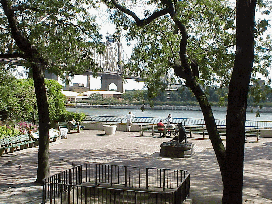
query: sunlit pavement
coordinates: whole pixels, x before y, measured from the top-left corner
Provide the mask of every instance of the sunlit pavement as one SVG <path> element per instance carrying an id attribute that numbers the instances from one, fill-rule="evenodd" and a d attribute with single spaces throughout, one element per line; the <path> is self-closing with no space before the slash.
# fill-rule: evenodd
<path id="1" fill-rule="evenodd" d="M 114 164 L 135 166 L 180 169 L 188 170 L 191 175 L 191 193 L 190 197 L 194 203 L 221 203 L 222 191 L 222 185 L 220 171 L 209 139 L 200 140 L 201 136 L 195 135 L 188 141 L 195 144 L 195 154 L 189 158 L 164 158 L 159 156 L 160 147 L 160 143 L 170 140 L 170 138 L 155 138 L 148 134 L 141 138 L 139 132 L 118 132 L 114 135 L 104 135 L 104 131 L 92 130 L 84 130 L 80 133 L 69 134 L 67 139 L 62 139 L 50 144 L 50 166 L 52 175 L 76 165 L 82 164 L 86 162 L 91 162 L 114 163 Z M 37 169 L 37 160 L 38 148 L 35 147 L 3 155 L 0 159 L 0 203 L 40 203 L 42 200 L 42 186 L 35 185 Z M 272 203 L 272 154 L 271 150 L 272 146 L 272 138 L 260 138 L 259 143 L 246 143 L 245 146 L 244 194 L 244 203 Z"/>

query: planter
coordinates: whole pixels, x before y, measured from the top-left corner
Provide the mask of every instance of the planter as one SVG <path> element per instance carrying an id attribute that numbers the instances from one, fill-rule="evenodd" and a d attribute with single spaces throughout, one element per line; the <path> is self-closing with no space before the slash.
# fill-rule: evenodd
<path id="1" fill-rule="evenodd" d="M 193 153 L 193 144 L 191 143 L 178 143 L 177 141 L 173 141 L 173 140 L 169 142 L 165 142 L 160 145 L 161 149 L 160 150 L 160 156 L 166 157 L 177 158 L 184 158 L 186 154 L 186 156 L 191 156 Z"/>
<path id="2" fill-rule="evenodd" d="M 114 135 L 116 131 L 117 126 L 115 125 L 103 125 L 104 130 L 106 135 Z"/>

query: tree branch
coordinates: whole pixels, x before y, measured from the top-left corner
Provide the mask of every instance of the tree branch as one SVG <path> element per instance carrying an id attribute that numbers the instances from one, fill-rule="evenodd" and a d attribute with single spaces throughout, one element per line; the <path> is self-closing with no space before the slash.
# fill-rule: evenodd
<path id="1" fill-rule="evenodd" d="M 5 53 L 0 53 L 0 58 L 4 59 L 13 58 L 23 58 L 26 56 L 20 53 L 9 53 L 3 54 Z"/>
<path id="2" fill-rule="evenodd" d="M 144 26 L 150 23 L 155 19 L 166 14 L 170 12 L 170 10 L 171 9 L 167 8 L 157 11 L 155 11 L 152 15 L 147 18 L 141 20 L 135 13 L 123 6 L 119 4 L 118 4 L 116 0 L 112 0 L 111 2 L 113 3 L 116 8 L 130 16 L 134 19 L 138 27 L 139 26 Z"/>
<path id="3" fill-rule="evenodd" d="M 31 60 L 31 61 L 35 61 L 38 63 L 47 64 L 44 59 L 40 56 L 37 50 L 29 41 L 26 37 L 19 29 L 17 25 L 18 25 L 17 19 L 16 18 L 14 12 L 11 7 L 11 3 L 9 1 L 5 0 L 1 0 L 1 2 L 4 12 L 7 17 L 12 36 L 20 50 L 25 53 L 24 57 Z"/>
<path id="4" fill-rule="evenodd" d="M 205 93 L 202 89 L 200 85 L 196 80 L 199 76 L 198 66 L 196 62 L 192 61 L 191 65 L 189 65 L 188 60 L 186 53 L 187 41 L 188 37 L 187 33 L 186 28 L 180 21 L 176 15 L 172 1 L 164 0 L 164 3 L 171 9 L 170 13 L 171 17 L 181 32 L 182 38 L 180 41 L 180 55 L 181 65 L 177 65 L 173 66 L 175 73 L 186 80 L 186 86 L 190 88 L 198 101 L 204 116 L 205 122 L 209 136 L 213 146 L 221 171 L 222 173 L 224 168 L 225 170 L 225 165 L 226 151 L 223 144 L 218 132 L 213 114 L 210 104 Z"/>

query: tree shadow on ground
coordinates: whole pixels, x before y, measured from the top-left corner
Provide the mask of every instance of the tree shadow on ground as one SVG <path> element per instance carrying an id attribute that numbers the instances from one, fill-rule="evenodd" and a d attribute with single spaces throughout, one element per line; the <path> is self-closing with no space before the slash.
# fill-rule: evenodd
<path id="1" fill-rule="evenodd" d="M 244 177 L 244 191 L 247 192 L 249 199 L 256 198 L 264 198 L 272 200 L 272 173 L 271 175 L 272 167 L 272 152 L 271 150 L 272 146 L 272 142 L 265 142 L 261 146 L 249 147 L 245 149 L 245 154 Z"/>
<path id="2" fill-rule="evenodd" d="M 86 134 L 82 136 L 75 134 L 70 135 L 68 139 L 62 140 L 50 146 L 50 171 L 52 175 L 71 168 L 74 166 L 86 163 L 103 163 L 134 166 L 139 167 L 149 167 L 166 168 L 187 170 L 191 175 L 191 197 L 194 203 L 200 204 L 201 203 L 221 203 L 222 193 L 222 187 L 221 176 L 214 152 L 209 146 L 209 141 L 205 140 L 193 141 L 196 145 L 196 152 L 191 158 L 164 158 L 159 155 L 159 147 L 162 142 L 170 140 L 166 138 L 135 137 L 136 133 L 128 133 L 121 137 L 112 136 L 102 137 L 102 131 L 94 134 Z M 8 154 L 0 158 L 0 173 L 1 177 L 0 184 L 0 203 L 14 203 L 13 200 L 19 200 L 25 198 L 30 203 L 39 203 L 41 200 L 41 194 L 42 190 L 34 182 L 36 178 L 37 168 L 37 160 L 38 148 L 32 148 Z M 251 198 L 252 192 L 256 191 L 255 199 L 257 197 L 272 199 L 270 194 L 271 190 L 271 150 L 272 142 L 259 146 L 245 149 L 245 177 L 244 194 L 247 198 Z M 203 145 L 203 141 L 205 148 L 199 148 L 197 144 Z M 34 193 L 38 195 L 35 199 Z M 39 198 L 39 202 L 35 201 Z"/>
<path id="3" fill-rule="evenodd" d="M 30 149 L 7 154 L 0 158 L 0 173 L 1 177 L 0 184 L 0 203 L 30 203 L 40 203 L 42 200 L 42 185 L 35 183 L 36 178 L 37 166 L 37 156 L 38 148 L 28 148 Z"/>

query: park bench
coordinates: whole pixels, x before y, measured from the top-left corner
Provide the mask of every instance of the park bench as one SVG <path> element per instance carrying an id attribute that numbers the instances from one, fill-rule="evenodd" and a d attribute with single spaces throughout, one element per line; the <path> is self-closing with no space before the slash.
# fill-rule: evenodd
<path id="1" fill-rule="evenodd" d="M 205 139 L 205 135 L 208 135 L 208 133 L 206 129 L 206 126 L 204 125 L 195 125 L 191 126 L 185 126 L 186 132 L 187 133 L 189 133 L 191 139 L 193 137 L 192 134 L 196 134 L 204 136 L 203 137 L 203 139 Z"/>
<path id="2" fill-rule="evenodd" d="M 63 128 L 68 130 L 68 134 L 69 132 L 70 134 L 71 130 L 75 130 L 79 133 L 81 128 L 85 128 L 82 126 L 80 126 L 79 122 L 75 122 L 77 123 L 74 125 L 70 122 L 58 122 L 58 130 L 64 129 Z"/>
<path id="3" fill-rule="evenodd" d="M 33 140 L 27 135 L 19 135 L 17 136 L 9 137 L 9 136 L 2 139 L 1 142 L 1 155 L 4 153 L 11 153 L 17 150 L 21 150 L 29 147 L 33 147 L 35 145 L 36 141 L 37 140 Z"/>
<path id="4" fill-rule="evenodd" d="M 148 126 L 141 127 L 141 136 L 143 136 L 143 133 L 146 132 L 151 132 L 152 136 L 156 135 L 155 134 L 155 133 L 159 133 L 160 135 L 161 138 L 165 133 L 166 137 L 171 137 L 173 135 L 175 136 L 177 133 L 177 129 L 175 128 L 166 128 L 163 130 L 161 130 L 161 126 L 158 130 L 157 124 L 152 124 L 150 125 L 146 125 Z"/>
<path id="5" fill-rule="evenodd" d="M 259 140 L 260 130 L 259 130 L 255 128 L 246 128 L 245 134 L 246 142 L 253 142 L 251 141 L 250 141 L 246 138 L 252 137 L 256 137 L 256 142 L 260 141 Z"/>
<path id="6" fill-rule="evenodd" d="M 0 156 L 1 156 L 5 153 L 13 153 L 14 151 L 21 150 L 35 146 L 37 146 L 39 141 L 39 136 L 38 132 L 34 132 L 36 133 L 31 133 L 31 135 L 26 134 L 24 135 L 20 135 L 14 136 L 12 137 L 8 136 L 0 140 Z M 50 142 L 55 142 L 59 137 L 60 139 L 61 135 L 58 130 L 52 129 L 50 129 L 49 132 L 49 138 Z M 66 130 L 66 135 L 67 133 L 67 128 Z M 63 135 L 65 132 L 64 130 Z"/>

